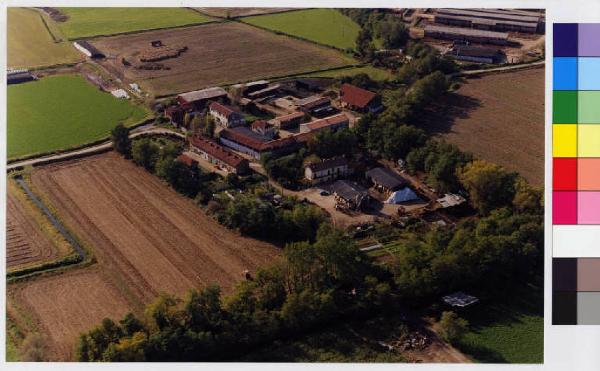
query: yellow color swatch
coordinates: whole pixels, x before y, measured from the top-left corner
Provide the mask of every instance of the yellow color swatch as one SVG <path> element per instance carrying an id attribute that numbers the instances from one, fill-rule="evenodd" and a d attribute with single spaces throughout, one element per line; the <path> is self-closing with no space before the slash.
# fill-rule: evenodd
<path id="1" fill-rule="evenodd" d="M 553 124 L 553 157 L 577 157 L 577 125 L 573 124 Z"/>
<path id="2" fill-rule="evenodd" d="M 578 126 L 578 157 L 600 157 L 600 124 L 582 124 Z"/>

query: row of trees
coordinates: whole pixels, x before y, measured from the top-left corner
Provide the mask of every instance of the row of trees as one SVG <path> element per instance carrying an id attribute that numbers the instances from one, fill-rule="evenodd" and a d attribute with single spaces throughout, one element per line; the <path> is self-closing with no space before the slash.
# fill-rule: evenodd
<path id="1" fill-rule="evenodd" d="M 271 266 L 258 270 L 253 280 L 242 282 L 230 296 L 224 297 L 216 286 L 190 291 L 183 300 L 164 294 L 146 308 L 144 316 L 139 318 L 130 313 L 117 323 L 107 318 L 97 327 L 81 335 L 77 349 L 77 356 L 80 361 L 209 361 L 230 360 L 256 346 L 290 334 L 306 332 L 318 325 L 327 323 L 341 316 L 363 312 L 367 309 L 388 304 L 390 296 L 390 285 L 377 279 L 377 269 L 356 247 L 353 242 L 341 232 L 324 225 L 320 228 L 315 243 L 302 242 L 288 244 L 285 249 L 283 259 Z"/>
<path id="2" fill-rule="evenodd" d="M 293 199 L 283 200 L 281 207 L 276 207 L 270 202 L 253 193 L 236 194 L 234 200 L 229 201 L 212 210 L 220 223 L 230 228 L 238 230 L 242 233 L 253 237 L 276 242 L 285 243 L 293 241 L 314 241 L 319 227 L 326 220 L 326 216 L 321 209 L 315 206 L 300 203 Z"/>

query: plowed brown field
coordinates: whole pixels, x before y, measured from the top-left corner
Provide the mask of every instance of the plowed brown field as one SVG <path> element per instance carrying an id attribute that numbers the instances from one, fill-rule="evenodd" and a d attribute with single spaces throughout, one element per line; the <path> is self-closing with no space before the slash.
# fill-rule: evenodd
<path id="1" fill-rule="evenodd" d="M 242 270 L 251 270 L 272 260 L 278 253 L 278 249 L 272 245 L 240 236 L 221 226 L 191 202 L 163 184 L 158 178 L 113 153 L 42 168 L 32 173 L 33 186 L 40 192 L 46 195 L 65 223 L 92 249 L 100 264 L 120 278 L 134 295 L 145 302 L 154 298 L 161 291 L 181 295 L 189 288 L 200 287 L 215 283 L 227 290 L 242 278 Z"/>
<path id="2" fill-rule="evenodd" d="M 471 152 L 477 157 L 499 164 L 512 171 L 517 171 L 531 183 L 543 186 L 544 178 L 544 118 L 545 110 L 544 67 L 511 72 L 497 73 L 469 79 L 454 93 L 450 94 L 441 104 L 445 109 L 424 119 L 433 131 L 437 132 L 446 140 L 459 146 L 462 150 Z"/>
<path id="3" fill-rule="evenodd" d="M 44 234 L 31 215 L 28 214 L 23 203 L 13 194 L 13 190 L 7 193 L 7 242 L 6 246 L 7 258 L 7 269 L 10 270 L 18 269 L 55 259 L 59 256 L 59 252 L 52 242 L 49 237 Z"/>
<path id="4" fill-rule="evenodd" d="M 34 190 L 53 206 L 61 220 L 93 253 L 98 262 L 91 266 L 48 277 L 42 277 L 9 285 L 8 307 L 9 315 L 18 323 L 31 322 L 40 333 L 48 336 L 51 360 L 73 360 L 73 350 L 79 334 L 97 326 L 105 316 L 117 320 L 130 311 L 138 313 L 162 291 L 180 296 L 190 288 L 200 288 L 212 283 L 218 284 L 227 292 L 242 279 L 245 268 L 251 271 L 270 262 L 280 254 L 279 249 L 270 244 L 243 237 L 223 227 L 206 215 L 190 200 L 176 193 L 153 175 L 112 153 L 102 155 L 38 168 L 30 175 Z M 23 315 L 31 319 L 24 321 Z"/>
<path id="5" fill-rule="evenodd" d="M 237 22 L 227 22 L 182 28 L 156 31 L 96 39 L 92 43 L 111 58 L 101 63 L 111 72 L 123 79 L 139 83 L 143 89 L 157 95 L 173 94 L 223 84 L 233 83 L 306 72 L 357 63 L 355 61 L 337 51 L 285 36 L 279 35 Z M 148 49 L 152 40 L 161 40 L 164 45 L 185 45 L 189 49 L 177 57 L 160 61 L 164 68 L 155 70 L 137 69 L 135 65 L 141 52 Z M 126 66 L 121 62 L 124 57 L 133 66 Z"/>
<path id="6" fill-rule="evenodd" d="M 46 336 L 49 348 L 48 360 L 57 361 L 73 360 L 75 346 L 79 335 L 97 325 L 105 318 L 120 319 L 127 313 L 132 310 L 133 305 L 113 286 L 105 280 L 102 273 L 98 271 L 97 266 L 23 283 L 18 283 L 10 286 L 8 312 L 13 318 L 17 315 L 10 305 L 12 300 L 18 303 L 20 310 L 26 311 L 33 320 L 38 332 Z"/>

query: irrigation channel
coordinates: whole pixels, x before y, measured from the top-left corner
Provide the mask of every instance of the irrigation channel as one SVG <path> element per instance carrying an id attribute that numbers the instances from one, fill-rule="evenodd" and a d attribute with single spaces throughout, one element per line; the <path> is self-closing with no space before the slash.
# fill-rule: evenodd
<path id="1" fill-rule="evenodd" d="M 74 249 L 80 257 L 80 261 L 84 261 L 86 257 L 85 251 L 75 238 L 68 232 L 64 226 L 51 212 L 46 206 L 31 190 L 26 182 L 19 176 L 14 178 L 18 185 L 24 190 L 27 195 L 43 213 L 46 217 L 58 231 L 67 241 Z"/>

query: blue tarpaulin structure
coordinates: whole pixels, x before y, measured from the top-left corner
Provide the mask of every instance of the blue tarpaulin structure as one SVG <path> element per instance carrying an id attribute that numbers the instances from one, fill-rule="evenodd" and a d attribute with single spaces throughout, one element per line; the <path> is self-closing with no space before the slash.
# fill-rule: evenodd
<path id="1" fill-rule="evenodd" d="M 397 204 L 405 202 L 414 201 L 419 200 L 419 198 L 412 189 L 406 187 L 402 189 L 392 193 L 386 202 L 386 203 L 391 204 Z"/>

